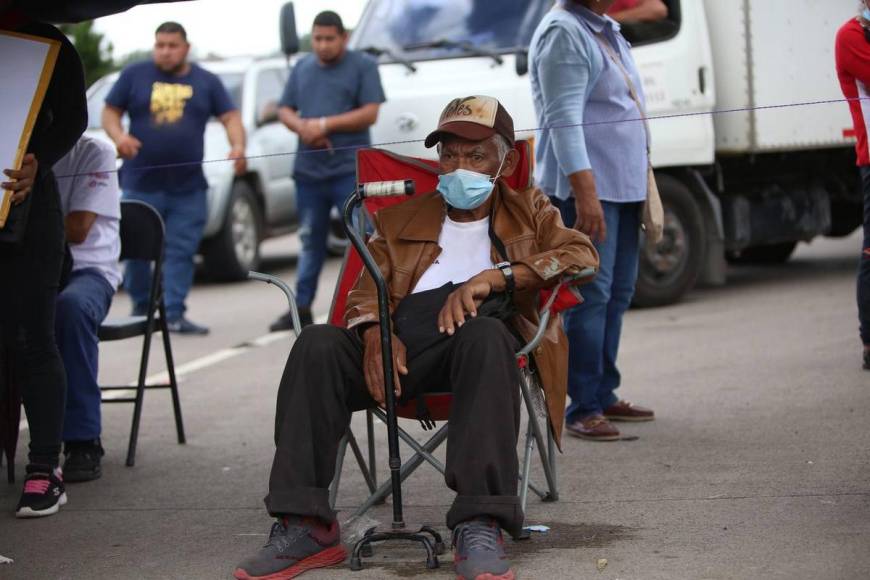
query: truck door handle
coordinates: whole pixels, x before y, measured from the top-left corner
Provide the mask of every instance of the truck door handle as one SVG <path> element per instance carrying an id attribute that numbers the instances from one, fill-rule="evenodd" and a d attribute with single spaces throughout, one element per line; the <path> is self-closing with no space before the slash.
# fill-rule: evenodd
<path id="1" fill-rule="evenodd" d="M 698 68 L 698 74 L 699 88 L 701 95 L 705 94 L 706 90 L 706 67 L 703 66 Z"/>

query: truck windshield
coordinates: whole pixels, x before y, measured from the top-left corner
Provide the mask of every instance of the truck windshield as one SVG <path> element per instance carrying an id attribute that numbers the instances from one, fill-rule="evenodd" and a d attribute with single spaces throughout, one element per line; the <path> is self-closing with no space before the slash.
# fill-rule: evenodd
<path id="1" fill-rule="evenodd" d="M 504 53 L 527 48 L 536 25 L 552 4 L 551 0 L 372 0 L 353 35 L 352 47 L 356 49 L 375 47 L 388 50 L 398 56 L 411 60 L 422 60 L 466 56 L 475 52 L 468 48 L 472 46 L 492 52 Z M 385 51 L 381 57 L 381 62 L 392 62 L 392 58 Z M 435 46 L 421 48 L 430 43 Z"/>

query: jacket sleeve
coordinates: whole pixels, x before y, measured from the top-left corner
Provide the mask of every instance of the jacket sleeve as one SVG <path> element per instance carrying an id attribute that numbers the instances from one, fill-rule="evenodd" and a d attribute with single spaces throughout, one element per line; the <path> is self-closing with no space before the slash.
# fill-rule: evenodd
<path id="1" fill-rule="evenodd" d="M 550 285 L 555 284 L 562 274 L 576 274 L 589 267 L 599 269 L 599 256 L 588 236 L 576 230 L 565 227 L 558 210 L 540 190 L 535 189 L 527 192 L 531 199 L 533 222 L 536 229 L 536 241 L 538 253 L 516 260 L 515 263 L 523 264 L 537 273 L 539 277 Z"/>
<path id="2" fill-rule="evenodd" d="M 845 25 L 837 34 L 835 49 L 836 64 L 838 71 L 847 73 L 865 85 L 870 85 L 870 44 L 865 39 L 861 29 Z"/>
<path id="3" fill-rule="evenodd" d="M 561 170 L 566 175 L 591 168 L 583 125 L 586 94 L 593 75 L 591 58 L 582 41 L 560 22 L 554 22 L 540 40 L 540 50 L 536 54 L 536 64 L 543 103 L 542 119 L 545 125 L 542 129 L 549 132 L 555 154 Z"/>
<path id="4" fill-rule="evenodd" d="M 351 329 L 362 324 L 378 323 L 378 302 L 376 285 L 364 266 L 348 296 L 344 317 L 347 328 Z M 381 226 L 376 213 L 374 217 L 375 232 L 367 244 L 367 247 L 384 278 L 389 290 L 392 274 L 392 264 L 386 241 L 381 232 Z M 394 305 L 390 303 L 390 315 L 394 309 Z"/>

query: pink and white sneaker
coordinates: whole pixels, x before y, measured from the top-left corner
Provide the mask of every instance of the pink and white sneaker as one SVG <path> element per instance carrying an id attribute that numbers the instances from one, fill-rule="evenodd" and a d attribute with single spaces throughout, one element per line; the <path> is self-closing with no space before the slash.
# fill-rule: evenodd
<path id="1" fill-rule="evenodd" d="M 16 518 L 34 518 L 52 515 L 59 511 L 59 507 L 67 503 L 67 497 L 63 480 L 62 471 L 60 467 L 52 469 L 43 465 L 28 465 L 23 492 L 16 511 Z"/>

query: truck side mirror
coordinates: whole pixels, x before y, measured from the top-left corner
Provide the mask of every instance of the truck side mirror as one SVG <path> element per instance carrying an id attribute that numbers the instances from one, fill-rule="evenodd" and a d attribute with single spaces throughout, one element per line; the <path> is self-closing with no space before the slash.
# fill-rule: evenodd
<path id="1" fill-rule="evenodd" d="M 528 51 L 521 49 L 516 52 L 515 57 L 515 68 L 517 76 L 523 76 L 528 73 L 529 68 L 528 63 Z"/>
<path id="2" fill-rule="evenodd" d="M 296 27 L 295 16 L 295 12 L 293 2 L 288 2 L 283 5 L 280 14 L 280 40 L 282 52 L 288 57 L 298 52 L 300 47 L 300 42 Z"/>

